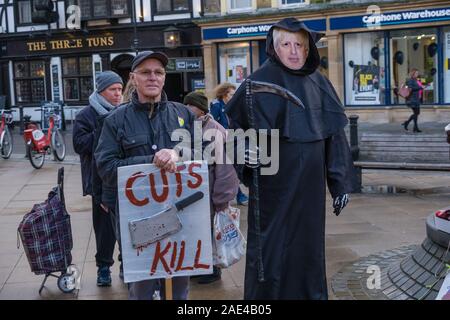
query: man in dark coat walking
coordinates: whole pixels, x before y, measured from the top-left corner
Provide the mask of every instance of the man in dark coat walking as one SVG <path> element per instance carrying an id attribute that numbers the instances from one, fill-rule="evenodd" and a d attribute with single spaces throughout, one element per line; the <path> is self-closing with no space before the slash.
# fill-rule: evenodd
<path id="1" fill-rule="evenodd" d="M 92 201 L 93 225 L 96 239 L 96 264 L 98 268 L 97 277 L 97 286 L 111 286 L 110 267 L 114 264 L 113 256 L 116 239 L 112 223 L 106 207 L 102 204 L 101 193 L 99 195 L 94 189 L 98 189 L 98 185 L 93 185 L 93 180 L 97 175 L 95 164 L 93 162 L 93 151 L 98 128 L 97 118 L 107 114 L 121 103 L 122 99 L 122 91 L 123 83 L 121 77 L 112 71 L 106 71 L 99 74 L 96 79 L 97 90 L 89 96 L 89 105 L 82 109 L 76 116 L 73 131 L 73 144 L 75 152 L 80 155 L 83 191 L 83 196 L 92 195 Z"/>
<path id="2" fill-rule="evenodd" d="M 258 236 L 255 225 L 255 200 L 252 195 L 249 206 L 247 257 L 246 261 L 244 299 L 327 299 L 325 256 L 325 217 L 326 183 L 332 196 L 335 214 L 339 214 L 348 201 L 348 194 L 351 190 L 351 178 L 354 173 L 351 155 L 344 131 L 347 120 L 344 110 L 330 81 L 317 70 L 320 63 L 320 58 L 315 44 L 322 35 L 310 30 L 301 22 L 293 18 L 286 18 L 272 26 L 268 34 L 266 45 L 268 60 L 250 76 L 251 80 L 269 82 L 289 90 L 302 100 L 305 109 L 301 108 L 280 96 L 267 93 L 253 94 L 253 102 L 255 129 L 279 129 L 279 171 L 273 175 L 259 175 L 260 227 L 264 281 L 258 280 Z M 249 118 L 245 98 L 245 86 L 242 85 L 227 106 L 226 112 L 231 120 L 232 128 L 250 129 Z M 248 166 L 237 166 L 238 174 L 245 184 L 250 186 L 250 195 L 254 194 L 254 187 L 251 183 L 252 169 Z M 268 151 L 259 146 L 260 154 Z"/>

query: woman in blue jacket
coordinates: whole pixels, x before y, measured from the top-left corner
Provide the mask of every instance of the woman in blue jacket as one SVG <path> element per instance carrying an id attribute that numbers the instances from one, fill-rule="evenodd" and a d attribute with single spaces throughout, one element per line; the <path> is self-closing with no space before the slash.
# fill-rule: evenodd
<path id="1" fill-rule="evenodd" d="M 210 112 L 214 119 L 226 129 L 228 129 L 230 125 L 228 117 L 224 111 L 225 109 L 225 105 L 230 101 L 234 94 L 236 90 L 236 86 L 230 83 L 224 83 L 217 86 L 215 90 L 215 94 L 216 98 L 211 102 Z M 239 187 L 236 199 L 238 205 L 244 205 L 248 203 L 248 198 Z"/>

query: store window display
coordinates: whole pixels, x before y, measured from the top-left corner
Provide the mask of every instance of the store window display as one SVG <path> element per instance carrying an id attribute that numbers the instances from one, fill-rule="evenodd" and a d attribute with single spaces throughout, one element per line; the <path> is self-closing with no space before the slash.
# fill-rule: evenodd
<path id="1" fill-rule="evenodd" d="M 437 30 L 433 28 L 422 29 L 400 30 L 390 32 L 390 56 L 391 66 L 390 70 L 391 92 L 391 104 L 404 104 L 405 100 L 398 93 L 399 89 L 408 77 L 409 71 L 414 68 L 419 69 L 419 75 L 418 79 L 424 88 L 421 98 L 421 104 L 431 104 L 438 103 L 438 59 Z"/>
<path id="2" fill-rule="evenodd" d="M 220 83 L 227 82 L 234 84 L 238 88 L 240 85 L 251 72 L 250 67 L 250 50 L 249 43 L 238 43 L 234 44 L 224 44 L 220 45 L 219 49 L 220 69 Z"/>
<path id="3" fill-rule="evenodd" d="M 444 80 L 444 99 L 445 103 L 450 103 L 450 27 L 446 27 L 443 31 L 443 42 L 444 46 L 443 50 L 444 54 L 444 64 L 443 62 L 444 74 L 443 78 Z"/>
<path id="4" fill-rule="evenodd" d="M 347 105 L 382 105 L 386 103 L 385 98 L 386 79 L 385 78 L 385 59 L 384 36 L 383 32 L 372 32 L 368 33 L 346 34 L 344 38 L 345 66 L 345 96 Z"/>

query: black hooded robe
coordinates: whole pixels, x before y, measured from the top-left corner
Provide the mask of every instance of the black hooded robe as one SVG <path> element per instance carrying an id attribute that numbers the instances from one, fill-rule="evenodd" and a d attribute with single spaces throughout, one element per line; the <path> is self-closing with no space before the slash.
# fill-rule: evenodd
<path id="1" fill-rule="evenodd" d="M 266 50 L 269 58 L 257 71 L 250 75 L 250 79 L 274 83 L 289 90 L 299 97 L 306 106 L 305 110 L 274 94 L 259 93 L 252 95 L 256 129 L 279 129 L 280 138 L 279 155 L 280 162 L 278 173 L 270 176 L 259 175 L 260 219 L 261 223 L 262 253 L 265 277 L 265 282 L 258 282 L 257 254 L 257 238 L 255 232 L 254 204 L 252 196 L 249 203 L 247 257 L 245 275 L 244 299 L 328 299 L 326 278 L 325 257 L 325 218 L 326 182 L 333 198 L 339 195 L 351 192 L 351 178 L 354 173 L 350 150 L 343 129 L 347 123 L 347 117 L 334 89 L 329 81 L 317 71 L 320 59 L 315 43 L 322 35 L 311 31 L 302 23 L 292 18 L 287 18 L 274 25 L 269 31 Z M 294 32 L 304 29 L 309 32 L 310 51 L 304 67 L 296 71 L 288 69 L 281 63 L 274 50 L 272 36 L 274 26 Z M 245 85 L 241 85 L 225 110 L 231 120 L 231 128 L 249 129 L 248 111 L 245 102 Z M 238 165 L 237 170 L 242 181 L 250 187 L 250 194 L 254 192 L 251 182 L 252 169 Z"/>

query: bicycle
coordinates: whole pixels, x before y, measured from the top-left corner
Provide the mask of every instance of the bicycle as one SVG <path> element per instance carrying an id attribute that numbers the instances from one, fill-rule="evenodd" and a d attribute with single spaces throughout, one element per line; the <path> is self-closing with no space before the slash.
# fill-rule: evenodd
<path id="1" fill-rule="evenodd" d="M 13 122 L 13 118 L 12 114 L 13 110 L 1 110 L 1 114 L 0 135 L 0 154 L 2 158 L 7 159 L 11 156 L 13 149 L 13 137 L 8 126 Z"/>
<path id="2" fill-rule="evenodd" d="M 52 104 L 47 104 L 34 111 L 42 111 L 44 120 L 47 115 L 49 122 L 49 126 L 46 134 L 41 130 L 37 124 L 27 121 L 25 126 L 24 135 L 27 156 L 31 164 L 34 168 L 39 169 L 44 165 L 46 154 L 50 154 L 53 153 L 55 160 L 62 161 L 64 160 L 66 152 L 66 147 L 63 136 L 59 129 L 59 124 L 62 118 L 56 112 L 58 108 L 58 105 Z M 24 118 L 30 119 L 30 116 L 24 116 Z"/>

